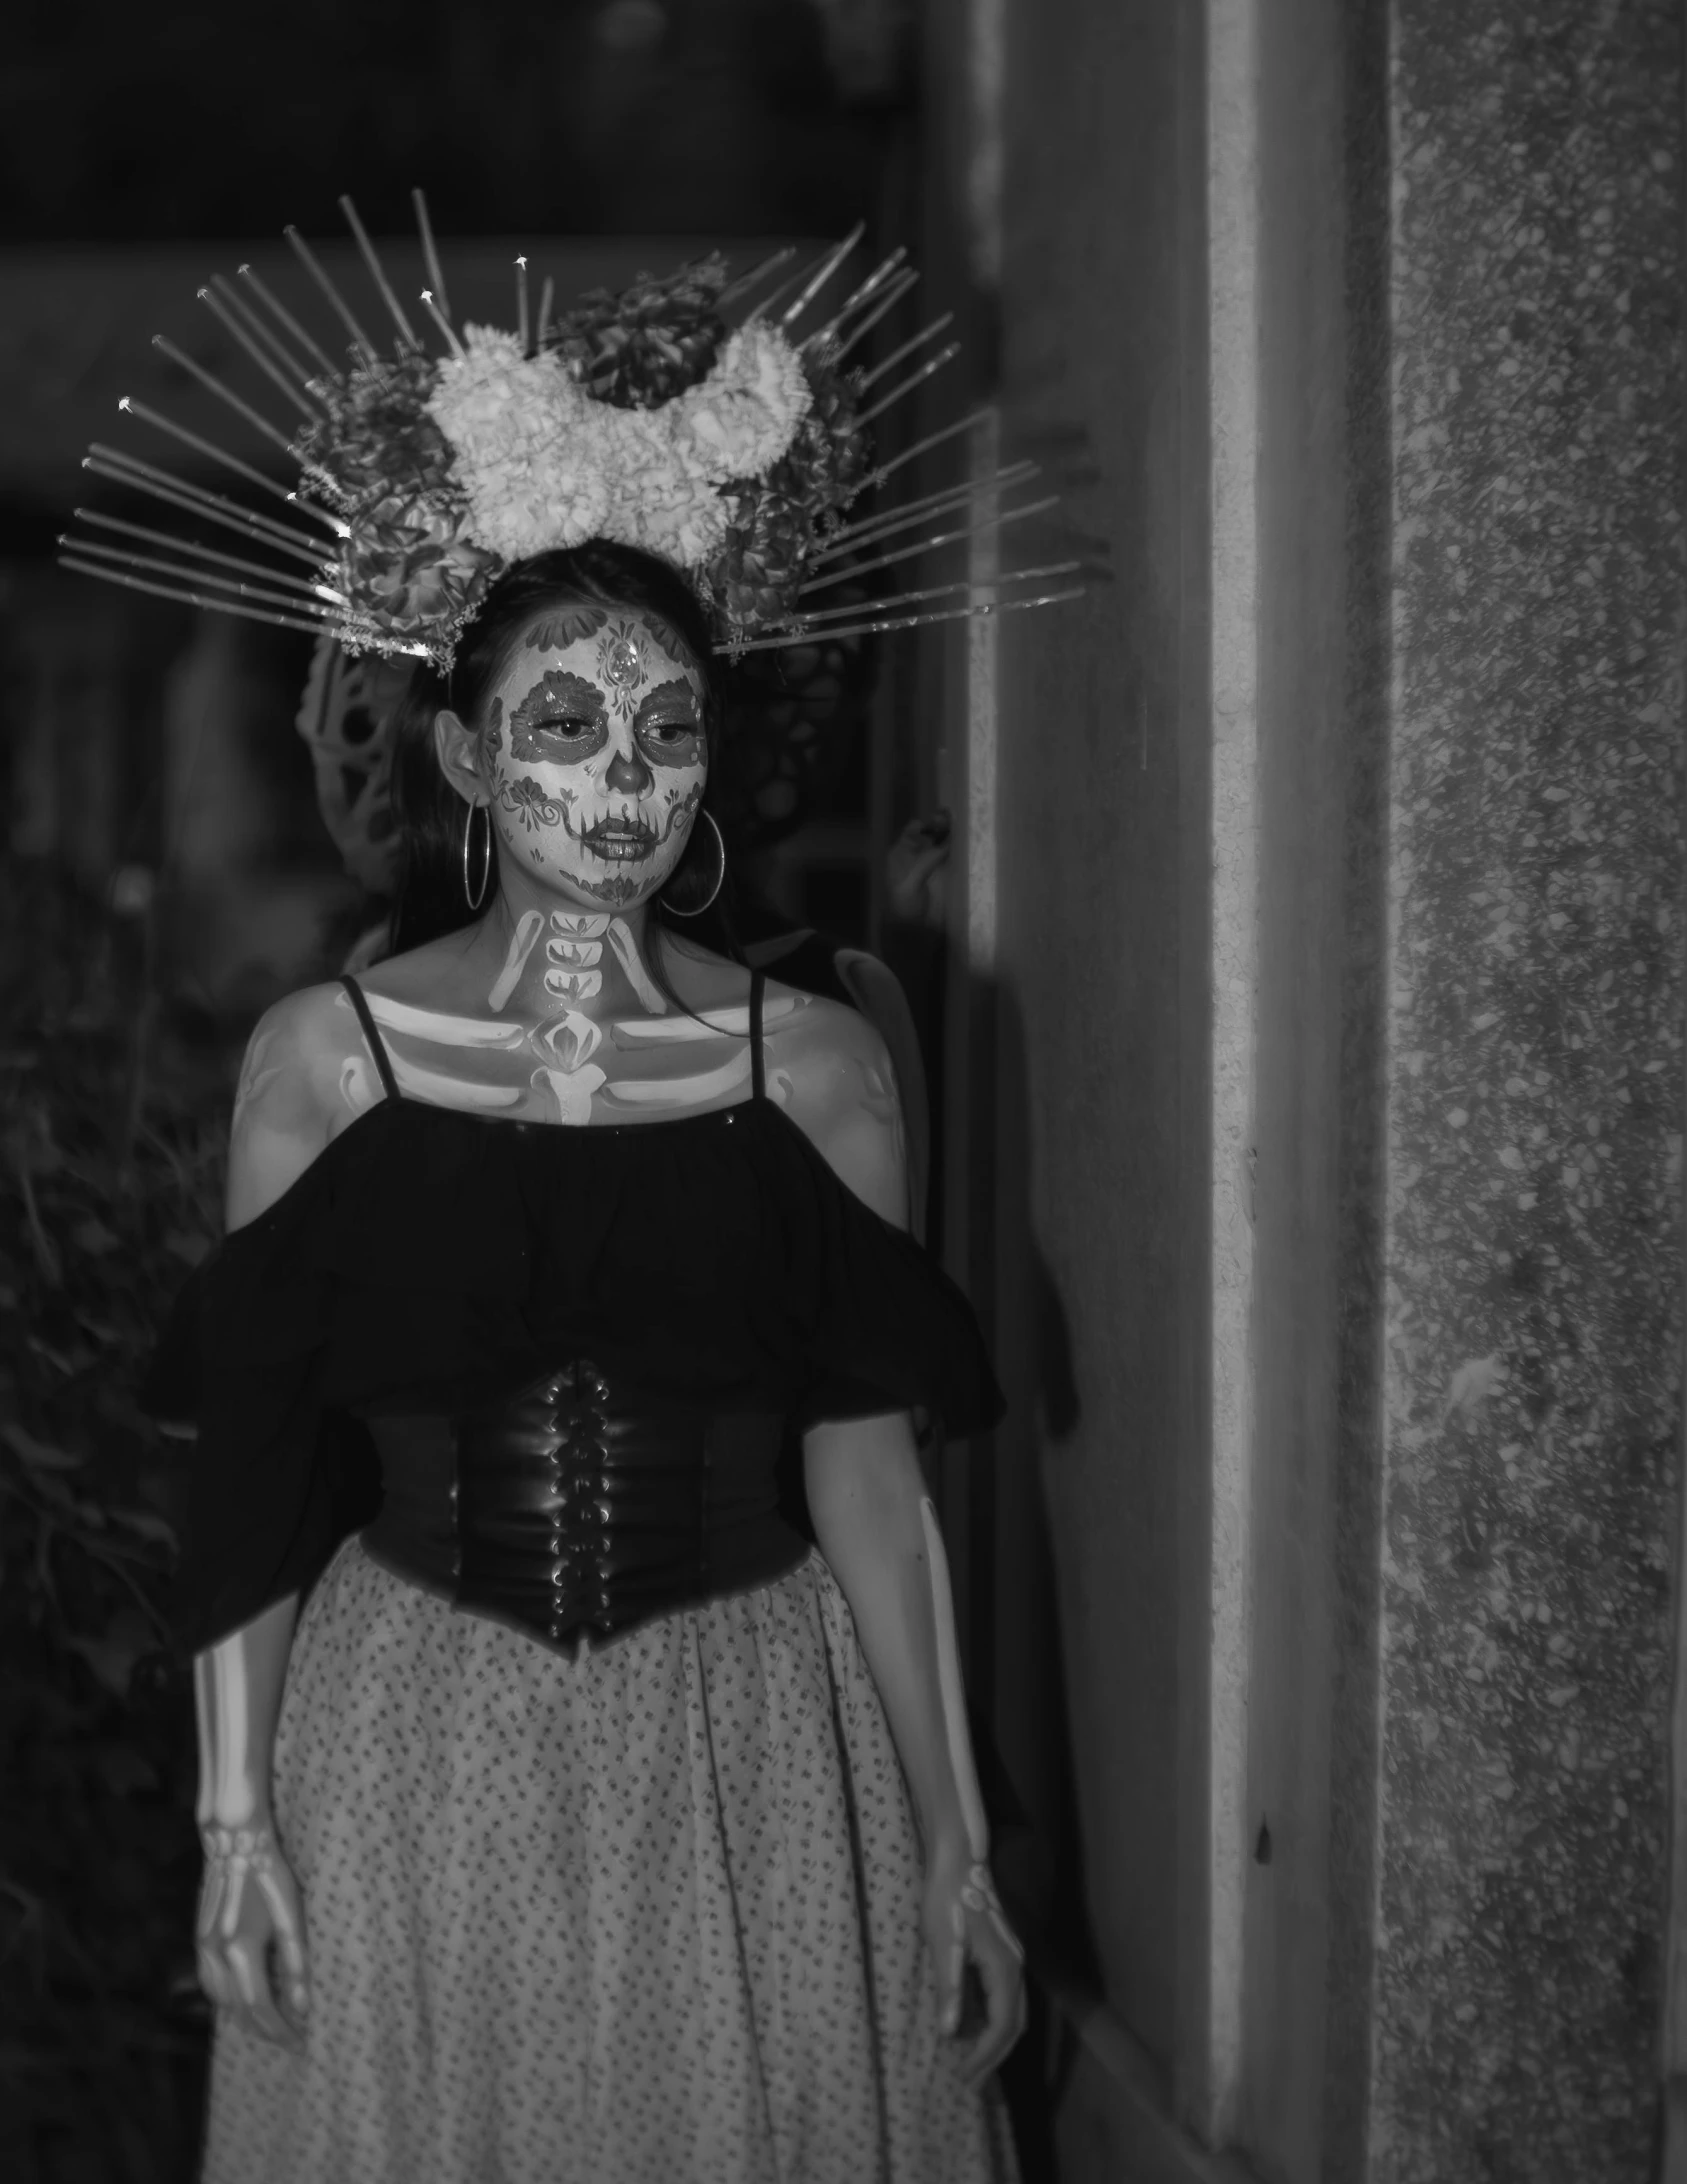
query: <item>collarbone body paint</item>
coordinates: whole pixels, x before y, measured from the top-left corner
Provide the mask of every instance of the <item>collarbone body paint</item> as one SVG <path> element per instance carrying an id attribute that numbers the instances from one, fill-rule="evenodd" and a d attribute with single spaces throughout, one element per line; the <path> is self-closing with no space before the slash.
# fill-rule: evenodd
<path id="1" fill-rule="evenodd" d="M 704 1110 L 741 1099 L 753 1076 L 744 1003 L 692 1012 L 673 1003 L 652 976 L 643 951 L 650 905 L 682 859 L 704 797 L 708 760 L 703 672 L 682 639 L 658 618 L 577 602 L 538 615 L 513 651 L 475 727 L 460 721 L 497 838 L 499 895 L 463 960 L 442 975 L 456 1008 L 367 994 L 402 1095 L 473 1112 L 575 1125 Z M 343 1106 L 357 1113 L 383 1096 L 375 1065 L 354 1026 L 339 1080 Z M 806 997 L 779 996 L 763 1012 L 768 1029 L 786 1026 L 807 1008 Z M 783 1104 L 792 1096 L 789 1073 L 769 1068 L 768 1093 Z M 469 960 L 485 966 L 478 992 L 464 985 Z"/>
<path id="2" fill-rule="evenodd" d="M 690 1013 L 673 1007 L 651 977 L 630 921 L 616 913 L 527 909 L 514 921 L 498 972 L 486 992 L 487 1016 L 457 1014 L 369 992 L 367 999 L 385 1041 L 399 1090 L 404 1096 L 466 1111 L 570 1124 L 701 1110 L 742 1096 L 752 1077 L 747 1002 Z M 377 1102 L 382 1092 L 371 1058 L 358 1051 L 341 1069 L 341 1098 L 355 1113 Z M 765 1002 L 764 1031 L 787 1025 L 807 1008 L 807 997 L 787 994 Z M 777 1099 L 783 1090 L 776 1073 L 769 1088 Z"/>

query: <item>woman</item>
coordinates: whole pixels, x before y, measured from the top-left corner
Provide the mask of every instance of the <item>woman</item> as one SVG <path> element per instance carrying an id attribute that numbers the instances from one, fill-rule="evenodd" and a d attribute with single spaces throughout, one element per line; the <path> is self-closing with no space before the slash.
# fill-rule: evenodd
<path id="1" fill-rule="evenodd" d="M 883 1041 L 855 1011 L 754 977 L 668 923 L 719 878 L 707 793 L 716 693 L 708 624 L 684 578 L 633 548 L 596 544 L 518 562 L 493 587 L 397 758 L 407 871 L 398 953 L 356 981 L 307 990 L 273 1009 L 253 1035 L 232 1126 L 227 1243 L 203 1272 L 187 1317 L 203 1360 L 183 1614 L 197 1657 L 206 1866 L 200 1975 L 219 2011 L 205 2176 L 214 2184 L 267 2180 L 908 2180 L 1012 2174 L 994 2070 L 1022 2025 L 1020 1954 L 989 1886 L 942 1563 L 907 1413 L 924 1403 L 961 1431 L 990 1422 L 1000 1405 L 966 1303 L 909 1238 L 900 1117 Z M 775 1454 L 795 1419 L 817 1552 L 776 1507 Z M 373 1449 L 385 1496 L 373 1506 L 358 1467 Z"/>

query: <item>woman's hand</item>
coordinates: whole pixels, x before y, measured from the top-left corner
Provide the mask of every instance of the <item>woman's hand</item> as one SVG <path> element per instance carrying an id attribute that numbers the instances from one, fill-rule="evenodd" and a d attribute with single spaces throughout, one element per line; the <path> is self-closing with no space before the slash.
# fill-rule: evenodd
<path id="1" fill-rule="evenodd" d="M 1026 2012 L 1022 1949 L 1004 1915 L 987 1866 L 974 1861 L 965 1843 L 936 1851 L 927 1863 L 922 1920 L 936 1971 L 941 2027 L 950 2038 L 971 2037 L 960 2067 L 967 2084 L 976 2085 L 1000 2065 L 1025 2030 Z M 984 2008 L 984 2023 L 975 2031 L 965 2022 L 968 1965 L 973 1969 Z"/>
<path id="2" fill-rule="evenodd" d="M 232 2013 L 233 2022 L 251 2034 L 296 2052 L 301 2050 L 308 1997 L 303 1906 L 295 1879 L 277 1845 L 272 1824 L 263 1818 L 237 1829 L 212 1823 L 202 1827 L 206 1858 L 196 1930 L 198 1971 L 203 1991 L 218 2008 Z"/>
<path id="3" fill-rule="evenodd" d="M 910 821 L 900 832 L 887 853 L 885 872 L 887 894 L 892 917 L 904 923 L 938 924 L 942 921 L 941 903 L 934 882 L 948 861 L 951 830 L 950 813 L 941 809 L 927 818 Z"/>

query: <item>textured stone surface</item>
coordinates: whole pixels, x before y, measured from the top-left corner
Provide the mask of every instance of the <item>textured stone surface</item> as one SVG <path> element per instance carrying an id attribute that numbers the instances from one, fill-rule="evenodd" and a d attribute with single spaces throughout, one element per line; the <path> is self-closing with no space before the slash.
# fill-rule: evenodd
<path id="1" fill-rule="evenodd" d="M 1378 2184 L 1589 2184 L 1648 2176 L 1655 2107 L 1667 1782 L 1671 1553 L 1679 1470 L 1682 1108 L 1680 26 L 1673 0 L 1395 0 L 1392 75 L 1395 502 L 1380 1854 L 1369 2175 Z"/>

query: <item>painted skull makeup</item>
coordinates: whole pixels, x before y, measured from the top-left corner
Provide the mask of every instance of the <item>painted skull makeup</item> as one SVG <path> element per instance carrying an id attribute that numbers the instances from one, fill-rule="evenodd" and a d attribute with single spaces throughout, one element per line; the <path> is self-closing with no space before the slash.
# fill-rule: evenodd
<path id="1" fill-rule="evenodd" d="M 702 798 L 707 775 L 703 676 L 688 650 L 665 625 L 637 614 L 597 613 L 541 621 L 514 655 L 490 703 L 484 747 L 494 817 L 504 855 L 583 905 L 624 908 L 655 895 L 681 859 Z"/>

